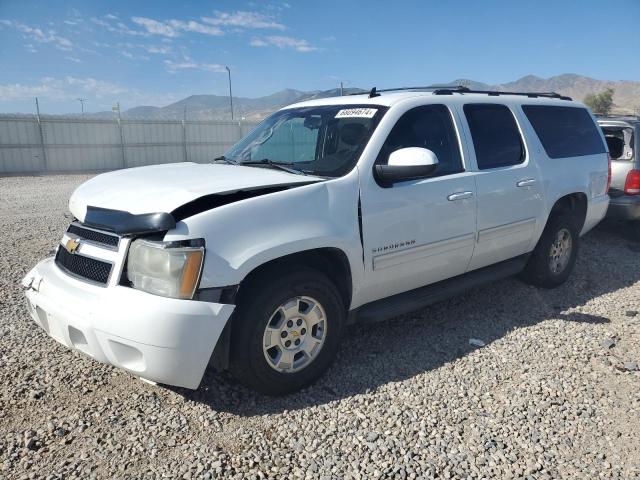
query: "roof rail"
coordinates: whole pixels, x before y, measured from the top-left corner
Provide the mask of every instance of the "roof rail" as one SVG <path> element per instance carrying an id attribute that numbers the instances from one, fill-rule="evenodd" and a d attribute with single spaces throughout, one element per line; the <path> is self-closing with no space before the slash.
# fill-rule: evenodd
<path id="1" fill-rule="evenodd" d="M 489 96 L 514 95 L 535 98 L 541 97 L 546 98 L 554 98 L 568 101 L 572 101 L 571 97 L 561 95 L 555 92 L 515 92 L 503 91 L 481 90 L 476 90 L 461 86 L 457 86 L 453 88 L 449 87 L 444 87 L 433 90 L 433 95 L 451 95 L 455 93 L 459 93 L 461 94 L 468 93 L 485 94 Z"/>
<path id="2" fill-rule="evenodd" d="M 403 87 L 382 89 L 378 89 L 375 87 L 368 91 L 355 92 L 347 94 L 346 96 L 361 95 L 370 95 L 370 98 L 378 96 L 379 93 L 399 91 L 431 91 L 438 87 L 435 86 L 420 86 L 416 87 Z"/>
<path id="3" fill-rule="evenodd" d="M 511 92 L 505 91 L 477 90 L 471 89 L 463 85 L 432 85 L 428 86 L 404 87 L 381 89 L 374 87 L 369 91 L 351 93 L 347 95 L 364 95 L 368 94 L 370 98 L 380 96 L 380 93 L 402 91 L 429 91 L 436 95 L 451 95 L 456 93 L 463 94 L 469 93 L 484 94 L 491 96 L 509 95 L 526 96 L 532 98 L 551 98 L 572 101 L 571 97 L 562 95 L 555 92 Z"/>

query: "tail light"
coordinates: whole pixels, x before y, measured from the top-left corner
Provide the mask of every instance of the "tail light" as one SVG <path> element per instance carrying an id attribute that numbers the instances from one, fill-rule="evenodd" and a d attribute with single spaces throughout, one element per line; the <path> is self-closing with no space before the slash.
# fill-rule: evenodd
<path id="1" fill-rule="evenodd" d="M 640 194 L 640 170 L 635 170 L 635 169 L 628 172 L 625 183 L 624 190 L 625 194 L 630 195 L 636 195 Z"/>
<path id="2" fill-rule="evenodd" d="M 611 185 L 612 177 L 612 160 L 610 154 L 608 157 L 608 177 L 607 182 L 606 193 L 608 193 Z"/>

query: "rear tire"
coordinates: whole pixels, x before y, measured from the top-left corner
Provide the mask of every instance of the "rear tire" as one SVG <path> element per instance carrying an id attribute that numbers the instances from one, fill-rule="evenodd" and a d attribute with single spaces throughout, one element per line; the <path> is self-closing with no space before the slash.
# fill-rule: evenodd
<path id="1" fill-rule="evenodd" d="M 575 265 L 580 242 L 578 224 L 570 213 L 560 213 L 549 218 L 540 239 L 520 276 L 524 282 L 544 288 L 556 288 L 565 282 L 571 273 Z"/>
<path id="2" fill-rule="evenodd" d="M 284 271 L 271 269 L 253 278 L 241 288 L 233 318 L 230 371 L 239 381 L 258 392 L 270 395 L 281 395 L 297 391 L 311 384 L 326 371 L 336 355 L 345 321 L 345 305 L 337 288 L 325 275 L 313 269 L 304 267 Z"/>

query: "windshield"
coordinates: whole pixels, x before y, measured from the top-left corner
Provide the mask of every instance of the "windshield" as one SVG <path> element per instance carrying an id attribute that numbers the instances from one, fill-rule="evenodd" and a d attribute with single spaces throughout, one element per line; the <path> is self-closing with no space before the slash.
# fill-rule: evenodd
<path id="1" fill-rule="evenodd" d="M 264 120 L 249 134 L 224 154 L 225 159 L 241 164 L 254 162 L 261 164 L 277 163 L 286 165 L 293 169 L 314 175 L 335 177 L 344 175 L 353 168 L 372 133 L 387 109 L 382 106 L 336 105 L 295 108 L 278 111 Z"/>

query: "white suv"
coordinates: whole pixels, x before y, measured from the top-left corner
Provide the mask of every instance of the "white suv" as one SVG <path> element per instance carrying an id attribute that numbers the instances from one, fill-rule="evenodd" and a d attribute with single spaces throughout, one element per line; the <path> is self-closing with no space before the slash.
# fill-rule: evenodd
<path id="1" fill-rule="evenodd" d="M 128 169 L 99 175 L 78 187 L 68 203 L 75 220 L 64 235 L 54 257 L 41 261 L 23 280 L 31 316 L 46 332 L 64 344 L 151 381 L 197 389 L 208 365 L 228 369 L 243 382 L 261 392 L 280 394 L 300 389 L 315 380 L 334 359 L 345 324 L 391 317 L 419 308 L 480 283 L 519 273 L 525 281 L 547 288 L 563 284 L 575 264 L 580 237 L 602 219 L 608 209 L 608 155 L 603 135 L 586 107 L 556 94 L 482 92 L 452 87 L 386 91 L 298 103 L 274 113 L 213 164 L 179 163 Z"/>

